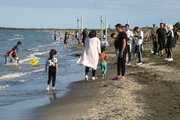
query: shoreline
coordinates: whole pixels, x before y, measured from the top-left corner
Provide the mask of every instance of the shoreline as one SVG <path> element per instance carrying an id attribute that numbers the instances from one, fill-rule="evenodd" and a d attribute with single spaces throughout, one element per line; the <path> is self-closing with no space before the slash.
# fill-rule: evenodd
<path id="1" fill-rule="evenodd" d="M 25 83 L 25 85 L 29 84 L 29 85 L 33 83 L 34 84 L 39 85 L 43 84 L 40 87 L 40 89 L 34 89 L 35 91 L 33 95 L 37 93 L 38 94 L 40 94 L 39 96 L 37 95 L 37 97 L 32 96 L 32 98 L 28 99 L 18 100 L 14 102 L 11 104 L 6 104 L 1 106 L 0 109 L 2 111 L 0 114 L 2 120 L 12 120 L 15 118 L 19 120 L 23 120 L 27 119 L 29 120 L 33 117 L 34 113 L 33 114 L 33 109 L 35 109 L 38 107 L 50 104 L 51 102 L 51 95 L 53 98 L 53 96 L 57 98 L 64 96 L 69 90 L 69 85 L 75 81 L 79 81 L 81 78 L 81 72 L 78 73 L 80 74 L 75 74 L 72 72 L 73 73 L 72 77 L 69 77 L 68 74 L 61 77 L 61 82 L 57 81 L 58 85 L 63 86 L 56 89 L 58 90 L 54 94 L 52 91 L 48 94 L 46 90 L 46 80 L 45 81 L 41 78 L 40 80 L 34 81 L 32 80 L 31 82 L 30 80 Z M 67 51 L 65 51 L 65 59 L 66 57 L 68 62 L 69 57 L 71 60 L 67 66 L 70 68 L 74 67 L 78 69 L 81 69 L 81 67 L 75 66 L 74 62 L 72 65 L 72 60 L 75 61 L 76 61 L 76 57 L 75 57 L 70 54 L 77 53 L 75 52 L 70 49 Z M 74 44 L 74 41 L 72 41 L 70 46 Z M 22 114 L 28 114 L 28 117 L 27 117 Z M 29 94 L 28 92 L 27 96 L 31 96 L 30 92 Z M 64 70 L 66 69 L 66 66 L 65 65 Z M 45 86 L 43 90 L 42 86 L 44 86 Z M 67 82 L 66 79 L 69 79 Z M 63 45 L 64 44 L 60 45 L 63 46 Z M 70 57 L 71 55 L 73 57 Z M 71 74 L 71 71 L 69 71 L 70 72 Z M 58 44 L 57 46 L 59 46 Z M 62 58 L 61 60 L 63 60 Z M 42 73 L 44 73 L 43 71 Z M 44 78 L 46 79 L 48 78 Z M 27 87 L 29 87 L 28 85 Z M 73 67 L 70 67 L 71 66 Z M 39 84 L 36 84 L 37 83 Z M 14 92 L 15 94 L 15 91 Z"/>
<path id="2" fill-rule="evenodd" d="M 180 48 L 179 42 L 174 50 L 175 54 L 175 62 L 167 62 L 163 61 L 163 57 L 157 57 L 150 54 L 151 44 L 146 44 L 143 56 L 144 55 L 143 59 L 144 61 L 142 66 L 127 66 L 126 80 L 117 81 L 111 80 L 116 74 L 116 57 L 112 46 L 108 51 L 108 55 L 111 62 L 108 66 L 107 78 L 104 80 L 99 79 L 94 81 L 85 82 L 85 79 L 79 82 L 73 83 L 69 86 L 70 91 L 63 97 L 60 98 L 53 103 L 36 109 L 36 113 L 35 120 L 48 120 L 52 118 L 55 120 L 94 120 L 98 119 L 119 120 L 124 120 L 135 119 L 139 120 L 148 119 L 146 120 L 155 119 L 161 119 L 163 120 L 175 118 L 176 119 L 180 117 L 177 113 L 180 111 L 180 106 L 177 105 L 180 103 L 180 84 L 178 80 L 180 67 L 178 60 L 180 60 L 180 54 L 176 52 L 178 52 Z M 83 49 L 76 45 L 71 48 L 78 51 Z M 166 72 L 170 72 L 173 74 L 173 78 L 168 76 Z M 97 75 L 100 79 L 100 71 L 98 68 Z M 81 54 L 75 54 L 75 56 L 79 56 Z M 168 103 L 167 101 L 172 101 L 172 103 Z M 176 97 L 173 100 L 172 97 Z"/>

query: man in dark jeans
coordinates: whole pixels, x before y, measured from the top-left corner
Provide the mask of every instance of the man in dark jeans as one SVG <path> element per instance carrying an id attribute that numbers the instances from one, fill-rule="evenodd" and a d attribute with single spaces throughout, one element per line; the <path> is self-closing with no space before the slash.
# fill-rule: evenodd
<path id="1" fill-rule="evenodd" d="M 163 50 L 165 47 L 165 40 L 166 30 L 164 28 L 164 24 L 162 23 L 160 23 L 160 28 L 157 30 L 156 35 L 156 42 L 158 42 L 159 46 L 159 50 L 161 54 L 162 57 L 163 55 Z"/>
<path id="2" fill-rule="evenodd" d="M 85 44 L 85 40 L 88 36 L 87 28 L 85 28 L 82 33 L 82 42 L 84 46 Z"/>
<path id="3" fill-rule="evenodd" d="M 123 26 L 120 24 L 118 24 L 114 27 L 116 27 L 116 31 L 119 33 L 117 37 L 117 41 L 119 42 L 119 52 L 117 66 L 117 75 L 114 79 L 114 80 L 118 80 L 120 79 L 124 80 L 125 78 L 125 70 L 126 54 L 126 50 L 127 52 L 126 48 L 126 44 L 127 36 L 125 32 L 123 30 Z M 122 71 L 122 76 L 120 76 L 120 72 Z"/>
<path id="4" fill-rule="evenodd" d="M 156 40 L 156 33 L 157 29 L 156 24 L 153 24 L 153 27 L 151 31 L 152 35 L 151 38 L 152 36 L 153 46 L 153 52 L 154 56 L 158 51 L 157 48 L 158 44 Z"/>

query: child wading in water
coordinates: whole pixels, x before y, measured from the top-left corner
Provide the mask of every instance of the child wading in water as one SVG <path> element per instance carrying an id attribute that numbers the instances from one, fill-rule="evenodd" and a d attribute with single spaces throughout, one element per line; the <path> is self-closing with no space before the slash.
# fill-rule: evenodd
<path id="1" fill-rule="evenodd" d="M 109 64 L 109 59 L 105 51 L 105 47 L 101 47 L 101 52 L 100 56 L 101 68 L 102 78 L 103 80 L 106 76 L 107 68 L 107 61 Z"/>
<path id="2" fill-rule="evenodd" d="M 15 60 L 17 59 L 12 57 L 14 56 L 12 56 L 14 52 L 16 52 L 17 49 L 14 47 L 14 48 L 5 54 L 5 65 L 6 63 L 7 65 L 10 58 L 10 62 L 14 63 L 14 59 Z"/>
<path id="3" fill-rule="evenodd" d="M 52 49 L 49 54 L 50 56 L 47 60 L 45 68 L 46 73 L 47 71 L 47 67 L 49 64 L 48 76 L 47 91 L 51 90 L 50 89 L 50 84 L 52 78 L 52 87 L 54 91 L 55 89 L 56 76 L 58 73 L 58 62 L 56 58 L 55 57 L 55 56 L 57 53 L 55 49 Z"/>

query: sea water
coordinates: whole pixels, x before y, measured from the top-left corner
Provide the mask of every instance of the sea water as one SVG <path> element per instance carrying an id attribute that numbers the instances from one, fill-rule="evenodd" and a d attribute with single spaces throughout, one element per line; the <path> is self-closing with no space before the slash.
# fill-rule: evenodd
<path id="1" fill-rule="evenodd" d="M 83 79 L 83 75 L 84 67 L 77 65 L 76 62 L 78 58 L 70 55 L 76 52 L 74 52 L 69 49 L 64 51 L 63 46 L 63 42 L 60 42 L 60 38 L 64 37 L 63 33 L 57 37 L 57 41 L 55 43 L 53 36 L 53 32 L 47 31 L 33 31 L 11 30 L 0 30 L 0 117 L 4 119 L 8 119 L 8 112 L 4 116 L 4 110 L 8 111 L 8 109 L 12 109 L 13 104 L 18 104 L 22 102 L 26 103 L 25 102 L 29 100 L 34 100 L 46 97 L 49 95 L 46 91 L 46 87 L 48 78 L 48 73 L 45 72 L 45 65 L 46 61 L 49 56 L 49 52 L 52 48 L 57 50 L 57 54 L 56 58 L 58 59 L 58 73 L 56 81 L 56 86 L 57 90 L 55 94 L 56 97 L 60 97 L 64 95 L 68 90 L 68 86 L 72 83 Z M 19 50 L 18 55 L 20 58 L 20 64 L 5 64 L 5 53 L 9 51 L 16 45 L 18 41 L 22 41 L 22 47 L 21 45 L 22 50 Z M 40 62 L 35 66 L 28 65 L 29 62 L 34 59 L 36 59 Z M 75 42 L 70 38 L 69 46 L 73 45 Z"/>

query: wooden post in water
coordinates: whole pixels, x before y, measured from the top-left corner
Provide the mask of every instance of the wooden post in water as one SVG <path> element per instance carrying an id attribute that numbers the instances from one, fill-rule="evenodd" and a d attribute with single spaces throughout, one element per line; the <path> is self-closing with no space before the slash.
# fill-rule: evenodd
<path id="1" fill-rule="evenodd" d="M 83 31 L 83 17 L 81 17 L 81 34 Z"/>
<path id="2" fill-rule="evenodd" d="M 105 25 L 105 34 L 106 38 L 105 36 L 105 41 L 107 41 L 107 34 L 108 22 L 108 18 L 106 16 Z"/>
<path id="3" fill-rule="evenodd" d="M 128 18 L 127 21 L 128 26 L 130 23 Z"/>
<path id="4" fill-rule="evenodd" d="M 78 37 L 78 42 L 80 45 L 80 26 L 79 21 L 79 17 L 77 17 L 77 24 L 78 30 L 78 34 L 77 39 Z"/>
<path id="5" fill-rule="evenodd" d="M 163 23 L 163 17 L 161 17 L 161 23 Z"/>
<path id="6" fill-rule="evenodd" d="M 101 40 L 103 40 L 103 23 L 104 25 L 103 20 L 103 16 L 101 16 Z"/>

